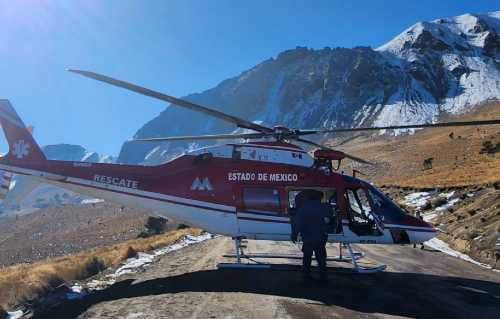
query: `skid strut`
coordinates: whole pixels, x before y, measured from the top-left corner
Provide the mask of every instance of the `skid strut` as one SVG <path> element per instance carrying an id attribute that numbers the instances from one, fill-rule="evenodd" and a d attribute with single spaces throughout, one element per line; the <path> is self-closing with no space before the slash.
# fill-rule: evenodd
<path id="1" fill-rule="evenodd" d="M 280 269 L 286 269 L 285 264 L 275 264 L 259 263 L 254 260 L 259 258 L 272 259 L 302 259 L 303 255 L 293 254 L 288 254 L 284 253 L 280 254 L 260 253 L 245 253 L 243 248 L 246 248 L 246 240 L 241 237 L 235 237 L 234 239 L 235 254 L 226 254 L 222 257 L 236 258 L 236 263 L 220 263 L 216 266 L 220 269 Z M 371 273 L 385 270 L 386 266 L 384 265 L 376 267 L 363 267 L 358 264 L 357 260 L 363 257 L 363 253 L 353 251 L 349 243 L 339 243 L 339 256 L 329 257 L 326 261 L 336 261 L 347 262 L 351 261 L 353 267 L 353 271 L 360 273 Z M 347 248 L 348 252 L 347 256 L 342 256 L 342 248 Z M 243 263 L 242 259 L 252 260 L 257 263 Z"/>
<path id="2" fill-rule="evenodd" d="M 263 269 L 267 269 L 271 268 L 271 264 L 264 264 L 256 263 L 258 264 L 242 263 L 241 260 L 243 258 L 247 259 L 250 258 L 244 252 L 243 248 L 246 248 L 246 241 L 241 237 L 234 237 L 235 250 L 235 254 L 230 256 L 236 259 L 236 263 L 219 263 L 217 266 L 218 269 L 240 269 L 244 268 Z"/>
<path id="3" fill-rule="evenodd" d="M 353 267 L 353 271 L 360 273 L 372 273 L 384 271 L 386 269 L 386 265 L 382 265 L 373 267 L 364 267 L 359 265 L 356 258 L 354 257 L 356 256 L 352 249 L 351 245 L 348 243 L 341 243 L 340 247 L 340 251 L 342 246 L 342 245 L 346 246 L 351 257 L 351 262 Z"/>

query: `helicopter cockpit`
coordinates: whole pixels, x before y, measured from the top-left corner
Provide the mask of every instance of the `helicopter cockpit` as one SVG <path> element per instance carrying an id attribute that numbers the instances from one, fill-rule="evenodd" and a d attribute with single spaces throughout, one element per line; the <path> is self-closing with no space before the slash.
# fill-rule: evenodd
<path id="1" fill-rule="evenodd" d="M 378 236 L 383 234 L 381 222 L 376 213 L 373 202 L 365 189 L 361 187 L 356 188 L 347 188 L 344 194 L 348 210 L 349 224 L 349 228 L 356 234 L 360 236 Z"/>
<path id="2" fill-rule="evenodd" d="M 397 223 L 405 219 L 407 213 L 380 191 L 370 184 L 353 177 L 347 176 L 343 176 L 344 180 L 348 183 L 344 196 L 348 208 L 349 222 L 350 229 L 355 233 L 361 236 L 373 236 L 382 235 L 383 225 Z"/>

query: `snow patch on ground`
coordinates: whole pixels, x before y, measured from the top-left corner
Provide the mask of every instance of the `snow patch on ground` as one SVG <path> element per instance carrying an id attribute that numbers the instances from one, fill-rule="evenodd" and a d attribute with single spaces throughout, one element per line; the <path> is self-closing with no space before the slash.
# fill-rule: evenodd
<path id="1" fill-rule="evenodd" d="M 421 214 L 425 222 L 430 222 L 440 214 L 441 214 L 445 211 L 459 202 L 461 200 L 458 198 L 452 198 L 455 194 L 455 190 L 447 193 L 442 193 L 438 195 L 439 197 L 446 198 L 448 201 L 444 204 L 438 207 L 431 211 Z M 431 191 L 429 192 L 417 192 L 409 194 L 404 198 L 404 204 L 414 208 L 420 210 L 428 204 L 428 203 L 436 193 L 436 191 Z"/>
<path id="2" fill-rule="evenodd" d="M 431 222 L 432 220 L 438 216 L 438 214 L 433 212 L 430 213 L 422 214 L 423 220 L 427 222 Z"/>
<path id="3" fill-rule="evenodd" d="M 448 202 L 436 208 L 435 211 L 442 211 L 446 210 L 454 205 L 460 201 L 460 199 L 459 198 L 455 198 L 448 201 Z"/>
<path id="4" fill-rule="evenodd" d="M 481 263 L 473 259 L 467 255 L 454 250 L 446 243 L 436 238 L 434 238 L 424 243 L 428 246 L 451 256 L 462 259 L 485 268 L 492 269 L 492 267 L 486 264 Z M 437 196 L 448 199 L 446 203 L 426 213 L 422 214 L 424 221 L 430 222 L 445 211 L 459 202 L 461 198 L 452 198 L 455 194 L 455 190 L 450 192 L 440 194 Z M 404 201 L 405 204 L 419 209 L 428 203 L 435 191 L 431 192 L 416 192 L 405 196 Z M 473 239 L 478 241 L 483 236 L 479 236 Z M 494 269 L 493 269 L 495 271 L 499 271 Z"/>
<path id="5" fill-rule="evenodd" d="M 154 255 L 146 254 L 148 253 L 139 252 L 136 257 L 130 258 L 125 261 L 123 265 L 116 270 L 114 274 L 114 277 L 118 277 L 125 274 L 133 273 L 137 270 L 136 269 L 141 267 L 147 264 L 152 263 L 154 259 Z"/>
<path id="6" fill-rule="evenodd" d="M 16 310 L 18 311 L 7 312 L 7 316 L 6 319 L 15 319 L 22 318 L 23 314 L 24 314 L 22 310 Z"/>
<path id="7" fill-rule="evenodd" d="M 136 257 L 126 259 L 114 272 L 105 276 L 105 279 L 101 280 L 92 280 L 84 285 L 87 290 L 101 290 L 115 283 L 117 278 L 123 275 L 137 272 L 140 268 L 144 267 L 153 262 L 155 258 L 197 243 L 213 238 L 212 234 L 207 233 L 199 236 L 193 236 L 187 235 L 177 243 L 146 253 L 142 252 L 139 252 Z M 80 283 L 76 283 L 71 287 L 72 293 L 67 295 L 67 299 L 73 299 L 82 298 L 86 293 Z"/>
<path id="8" fill-rule="evenodd" d="M 488 269 L 492 269 L 490 265 L 484 264 L 477 261 L 473 259 L 469 256 L 465 254 L 459 252 L 450 248 L 448 244 L 439 239 L 435 238 L 425 242 L 424 244 L 429 247 L 433 249 L 438 250 L 446 254 L 466 261 L 477 265 Z M 498 271 L 494 269 L 493 269 L 495 271 Z"/>
<path id="9" fill-rule="evenodd" d="M 411 206 L 419 209 L 426 205 L 429 200 L 434 192 L 415 192 L 417 193 L 412 193 L 406 196 L 405 195 L 404 201 L 405 205 Z"/>
<path id="10" fill-rule="evenodd" d="M 450 191 L 452 192 L 444 193 L 439 194 L 440 197 L 443 197 L 448 199 L 452 197 L 455 193 L 455 191 Z"/>
<path id="11" fill-rule="evenodd" d="M 93 199 L 85 199 L 81 201 L 82 206 L 83 205 L 88 204 L 94 204 L 104 202 L 104 200 L 100 199 L 95 199 L 91 198 Z"/>

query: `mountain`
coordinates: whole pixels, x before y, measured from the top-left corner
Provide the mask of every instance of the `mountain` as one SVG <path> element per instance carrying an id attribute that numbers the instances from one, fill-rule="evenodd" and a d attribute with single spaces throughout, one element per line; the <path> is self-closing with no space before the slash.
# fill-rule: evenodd
<path id="1" fill-rule="evenodd" d="M 232 78 L 225 80 L 215 87 L 204 92 L 187 95 L 185 99 L 245 118 L 270 124 L 282 124 L 292 128 L 324 128 L 418 123 L 436 121 L 443 112 L 455 114 L 464 113 L 473 106 L 484 101 L 498 99 L 500 95 L 500 11 L 483 14 L 469 14 L 426 22 L 418 22 L 387 43 L 374 50 L 370 47 L 309 49 L 301 47 L 283 52 Z M 169 106 L 159 115 L 147 123 L 137 131 L 134 138 L 186 135 L 226 133 L 235 130 L 233 126 L 210 117 L 177 107 Z M 123 145 L 118 161 L 122 163 L 138 163 L 155 164 L 187 148 L 205 145 L 197 142 L 147 143 L 127 142 Z"/>
<path id="2" fill-rule="evenodd" d="M 21 175 L 14 175 L 12 184 L 6 199 L 0 205 L 0 213 L 5 212 L 22 209 L 33 209 L 66 204 L 74 204 L 91 202 L 96 200 L 87 198 L 73 192 L 47 184 L 42 184 L 34 182 L 31 178 Z M 117 160 L 111 156 L 103 155 L 87 150 L 83 147 L 78 145 L 62 144 L 56 144 L 42 147 L 44 153 L 48 159 L 53 160 L 78 161 L 106 163 L 113 163 Z"/>
<path id="3" fill-rule="evenodd" d="M 51 160 L 79 161 L 101 163 L 112 163 L 116 161 L 114 157 L 106 155 L 100 155 L 95 152 L 86 150 L 85 148 L 79 145 L 63 144 L 57 144 L 53 145 L 48 145 L 41 148 L 47 158 Z"/>

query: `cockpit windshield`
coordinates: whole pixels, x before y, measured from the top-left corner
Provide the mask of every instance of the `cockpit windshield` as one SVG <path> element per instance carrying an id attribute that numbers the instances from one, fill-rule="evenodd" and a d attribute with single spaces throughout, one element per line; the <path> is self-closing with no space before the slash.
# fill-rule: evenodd
<path id="1" fill-rule="evenodd" d="M 400 220 L 404 218 L 406 212 L 390 199 L 374 187 L 372 185 L 366 184 L 368 188 L 368 193 L 372 201 L 373 207 L 375 214 L 394 221 Z"/>
<path id="2" fill-rule="evenodd" d="M 373 186 L 370 184 L 359 179 L 349 176 L 343 176 L 344 179 L 349 185 L 346 190 L 345 196 L 353 216 L 357 215 L 364 220 L 370 220 L 370 215 L 374 215 L 376 219 L 380 220 L 382 222 L 395 222 L 403 220 L 407 213 L 389 198 Z M 360 185 L 354 187 L 352 185 Z"/>

